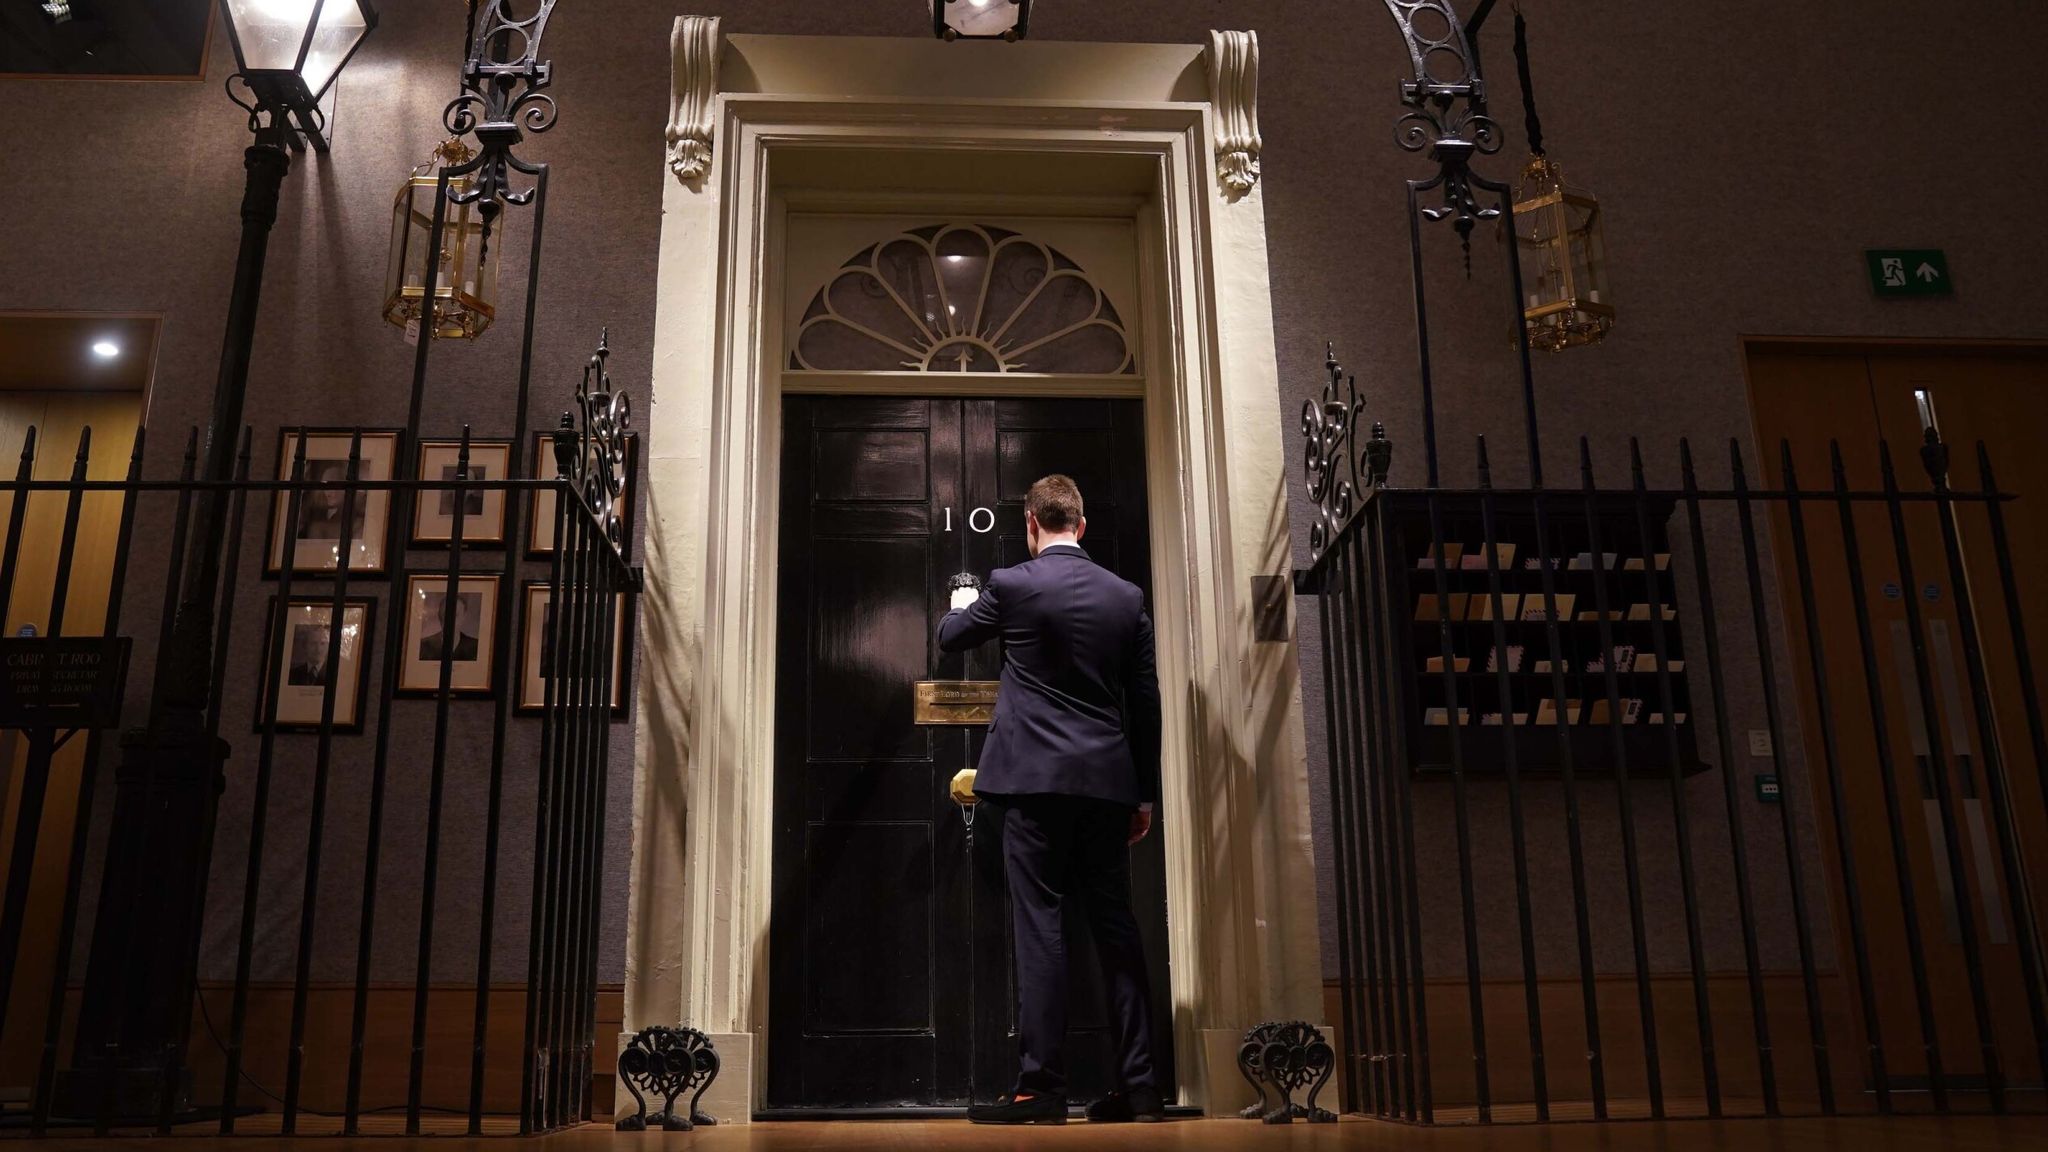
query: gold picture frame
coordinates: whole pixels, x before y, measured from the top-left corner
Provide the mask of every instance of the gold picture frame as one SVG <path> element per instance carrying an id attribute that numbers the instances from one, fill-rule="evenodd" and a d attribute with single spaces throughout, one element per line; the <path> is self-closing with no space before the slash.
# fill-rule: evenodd
<path id="1" fill-rule="evenodd" d="M 340 540 L 345 533 L 350 539 L 350 574 L 383 574 L 388 568 L 391 492 L 357 490 L 352 504 L 341 484 L 346 480 L 351 443 L 359 430 L 335 428 L 306 428 L 305 480 L 336 484 L 334 488 L 304 489 L 298 501 L 298 529 L 292 560 L 293 573 L 319 574 L 336 572 L 340 566 Z M 359 481 L 388 481 L 393 478 L 401 432 L 395 429 L 360 429 Z M 283 568 L 287 521 L 293 509 L 292 491 L 275 492 L 265 553 L 265 576 L 277 576 Z M 280 429 L 276 480 L 290 481 L 298 449 L 300 429 Z M 343 510 L 350 510 L 350 525 L 343 525 Z"/>
<path id="2" fill-rule="evenodd" d="M 502 549 L 506 543 L 507 522 L 506 503 L 508 492 L 502 488 L 469 490 L 463 493 L 466 509 L 463 521 L 463 548 Z M 422 549 L 447 546 L 453 534 L 455 492 L 451 489 L 421 489 L 416 495 L 409 546 Z M 422 439 L 417 454 L 416 478 L 423 483 L 453 481 L 461 454 L 460 439 Z M 513 441 L 502 439 L 472 439 L 469 443 L 469 480 L 502 481 L 510 476 Z"/>
<path id="3" fill-rule="evenodd" d="M 276 697 L 275 732 L 319 732 L 327 691 L 328 661 L 333 641 L 331 596 L 293 597 L 286 610 L 282 637 L 276 635 L 277 599 L 273 594 L 265 614 L 266 639 L 253 727 L 259 734 L 271 723 L 272 689 Z M 369 597 L 349 597 L 344 601 L 339 655 L 333 670 L 335 698 L 331 731 L 356 734 L 363 730 L 365 703 L 369 696 L 369 669 L 377 602 Z M 271 675 L 273 656 L 276 660 L 274 680 Z"/>
<path id="4" fill-rule="evenodd" d="M 448 583 L 447 575 L 409 574 L 406 586 L 397 693 L 408 696 L 438 696 L 444 647 L 449 649 L 450 691 L 457 695 L 490 696 L 495 692 L 495 649 L 497 614 L 501 609 L 501 576 L 464 574 L 457 577 L 455 635 L 452 647 L 443 644 L 444 602 Z"/>
<path id="5" fill-rule="evenodd" d="M 545 710 L 552 642 L 551 584 L 545 580 L 525 583 L 521 631 L 516 709 L 523 714 L 539 714 Z M 634 598 L 620 591 L 614 613 L 614 625 L 611 712 L 615 718 L 627 715 L 632 669 L 628 645 L 632 636 L 631 619 Z"/>

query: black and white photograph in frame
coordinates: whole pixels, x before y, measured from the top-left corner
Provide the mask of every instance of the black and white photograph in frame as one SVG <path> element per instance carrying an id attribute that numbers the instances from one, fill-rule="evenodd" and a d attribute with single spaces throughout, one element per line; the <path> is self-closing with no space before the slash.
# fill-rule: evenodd
<path id="1" fill-rule="evenodd" d="M 505 489 L 464 491 L 463 547 L 502 548 L 506 540 Z M 451 488 L 421 490 L 417 495 L 411 542 L 414 547 L 445 545 L 452 539 L 457 493 Z M 466 479 L 474 481 L 501 481 L 509 477 L 512 446 L 509 440 L 470 440 Z M 420 441 L 418 479 L 430 483 L 453 483 L 457 478 L 462 443 L 458 440 L 433 439 Z"/>
<path id="2" fill-rule="evenodd" d="M 350 542 L 350 573 L 385 572 L 389 526 L 390 492 L 357 490 L 352 503 L 342 485 L 347 479 L 352 430 L 314 429 L 306 432 L 306 456 L 304 480 L 333 487 L 306 488 L 299 497 L 293 571 L 315 573 L 336 571 L 340 565 L 340 546 L 345 533 Z M 357 478 L 366 481 L 387 481 L 392 479 L 399 435 L 397 430 L 364 430 L 361 437 Z M 274 577 L 283 565 L 288 518 L 292 511 L 291 491 L 275 493 L 265 572 Z M 299 439 L 298 430 L 280 430 L 277 480 L 291 480 Z"/>
<path id="3" fill-rule="evenodd" d="M 446 605 L 447 577 L 415 574 L 408 577 L 398 690 L 407 694 L 437 694 L 444 652 L 449 660 L 451 692 L 484 696 L 493 692 L 493 647 L 499 600 L 499 576 L 460 576 L 454 599 L 453 629 L 447 629 Z"/>
<path id="4" fill-rule="evenodd" d="M 555 534 L 557 526 L 556 493 L 537 491 L 529 505 L 529 524 L 527 554 L 534 557 L 551 555 L 555 550 Z M 625 438 L 625 485 L 615 505 L 622 530 L 622 537 L 630 550 L 637 484 L 636 478 L 639 434 L 629 432 Z M 559 476 L 551 432 L 544 431 L 535 434 L 535 460 L 533 473 L 536 479 L 551 480 Z"/>
<path id="5" fill-rule="evenodd" d="M 555 637 L 551 585 L 544 580 L 525 584 L 517 710 L 524 713 L 538 713 L 545 710 L 547 682 L 553 675 Z M 627 622 L 633 601 L 621 592 L 614 605 L 613 656 L 610 706 L 614 717 L 626 716 L 631 668 L 626 645 L 631 632 Z"/>
<path id="6" fill-rule="evenodd" d="M 363 703 L 368 694 L 369 650 L 376 605 L 373 599 L 350 597 L 344 602 L 338 652 L 330 671 L 330 655 L 335 653 L 331 597 L 293 598 L 286 612 L 282 637 L 266 645 L 265 672 L 272 666 L 268 655 L 276 644 L 276 727 L 279 732 L 319 731 L 331 674 L 335 696 L 332 722 L 334 731 L 353 733 L 363 729 Z M 255 729 L 261 732 L 270 718 L 271 692 L 258 691 Z M 272 597 L 265 615 L 267 633 L 276 623 L 276 597 Z"/>

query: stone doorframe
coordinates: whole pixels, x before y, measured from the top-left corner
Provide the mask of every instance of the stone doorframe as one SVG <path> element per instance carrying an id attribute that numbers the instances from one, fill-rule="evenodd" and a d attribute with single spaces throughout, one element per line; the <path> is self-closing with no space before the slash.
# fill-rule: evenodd
<path id="1" fill-rule="evenodd" d="M 643 598 L 623 1041 L 645 1024 L 687 1024 L 713 1034 L 725 1071 L 705 1107 L 727 1121 L 746 1121 L 764 1083 L 773 762 L 775 590 L 779 461 L 779 295 L 771 291 L 775 204 L 770 159 L 780 148 L 952 149 L 1050 154 L 1111 151 L 1157 164 L 1148 229 L 1160 319 L 1149 327 L 1146 419 L 1158 645 L 1166 730 L 1163 797 L 1174 1032 L 1185 1099 L 1218 1112 L 1249 1102 L 1234 1059 L 1243 1029 L 1264 1019 L 1319 1019 L 1321 978 L 1296 647 L 1289 613 L 1283 640 L 1255 640 L 1254 585 L 1291 572 L 1284 449 L 1257 162 L 1255 37 L 1248 33 L 1214 33 L 1212 45 L 988 44 L 861 38 L 722 36 L 714 18 L 678 19 L 650 399 L 643 411 L 649 449 L 645 593 Z"/>

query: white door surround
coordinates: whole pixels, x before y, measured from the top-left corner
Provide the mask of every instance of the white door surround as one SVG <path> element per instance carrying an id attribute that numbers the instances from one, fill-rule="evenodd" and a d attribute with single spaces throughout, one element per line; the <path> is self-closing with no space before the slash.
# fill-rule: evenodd
<path id="1" fill-rule="evenodd" d="M 1295 644 L 1253 638 L 1252 579 L 1290 573 L 1286 475 L 1257 165 L 1256 42 L 1244 33 L 1218 34 L 1212 47 L 720 35 L 715 19 L 678 19 L 649 413 L 648 521 L 625 999 L 625 1035 L 646 1024 L 689 1024 L 714 1036 L 725 1072 L 704 1106 L 725 1121 L 747 1120 L 764 1069 L 772 795 L 776 532 L 782 350 L 778 243 L 792 157 L 826 151 L 859 158 L 914 151 L 999 159 L 1040 172 L 1041 195 L 1132 201 L 1146 263 L 1145 396 L 1158 644 L 1167 736 L 1164 770 L 1172 997 L 1184 1097 L 1218 1112 L 1249 1102 L 1233 1061 L 1242 1030 L 1264 1019 L 1318 1019 L 1321 977 Z M 1009 186 L 972 191 L 900 187 L 842 189 L 836 196 L 896 211 L 1003 211 L 1023 204 Z M 932 374 L 929 390 L 1011 395 L 1052 386 L 1019 378 Z M 1149 174 L 1144 196 L 1087 186 L 1091 172 L 1139 164 Z M 820 387 L 866 390 L 855 375 Z"/>

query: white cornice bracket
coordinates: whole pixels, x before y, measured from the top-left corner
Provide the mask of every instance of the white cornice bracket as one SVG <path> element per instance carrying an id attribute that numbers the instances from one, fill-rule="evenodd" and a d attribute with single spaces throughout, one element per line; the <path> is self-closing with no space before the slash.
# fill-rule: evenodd
<path id="1" fill-rule="evenodd" d="M 1211 31 L 1209 58 L 1212 104 L 1215 120 L 1215 149 L 1219 177 L 1234 196 L 1248 193 L 1259 180 L 1261 147 L 1257 111 L 1259 53 L 1256 31 Z"/>
<path id="2" fill-rule="evenodd" d="M 672 70 L 671 108 L 666 133 L 668 164 L 678 179 L 689 183 L 703 178 L 710 170 L 715 132 L 714 107 L 722 42 L 719 17 L 681 16 L 674 21 L 671 40 Z"/>

